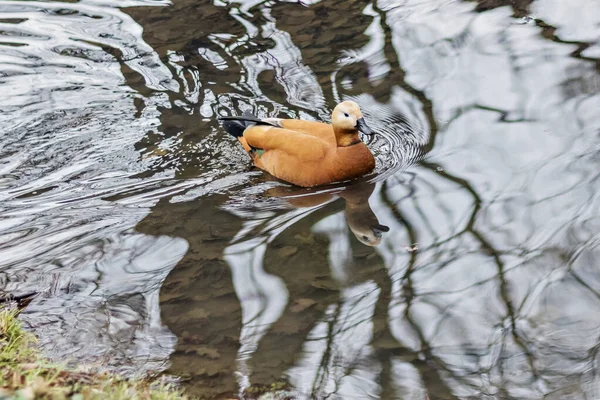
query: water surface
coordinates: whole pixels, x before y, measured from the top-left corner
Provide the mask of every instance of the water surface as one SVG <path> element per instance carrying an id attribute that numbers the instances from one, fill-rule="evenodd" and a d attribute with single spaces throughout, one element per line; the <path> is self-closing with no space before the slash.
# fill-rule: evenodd
<path id="1" fill-rule="evenodd" d="M 599 397 L 600 287 L 600 8 L 596 0 L 419 0 L 362 2 L 350 0 L 267 1 L 117 0 L 46 1 L 0 0 L 0 291 L 17 297 L 36 294 L 20 316 L 52 359 L 99 364 L 128 375 L 170 374 L 178 377 L 191 393 L 207 398 L 258 397 L 265 388 L 277 388 L 291 398 L 338 399 L 582 399 Z M 251 167 L 241 147 L 221 129 L 215 117 L 250 110 L 262 116 L 329 120 L 332 107 L 346 98 L 358 102 L 378 136 L 369 144 L 378 159 L 376 171 L 356 185 L 336 185 L 315 191 L 289 188 Z M 373 225 L 390 227 L 380 238 L 369 236 Z"/>

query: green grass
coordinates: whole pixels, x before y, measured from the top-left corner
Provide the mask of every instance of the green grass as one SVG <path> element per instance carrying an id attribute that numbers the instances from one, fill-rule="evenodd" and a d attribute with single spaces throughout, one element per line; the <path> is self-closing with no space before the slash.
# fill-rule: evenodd
<path id="1" fill-rule="evenodd" d="M 158 400 L 170 400 L 189 399 L 182 392 L 163 382 L 143 380 L 129 380 L 110 373 L 92 373 L 68 369 L 56 364 L 48 362 L 40 353 L 33 335 L 23 330 L 17 316 L 18 311 L 6 309 L 0 309 L 0 399 L 27 400 L 31 399 L 74 400 L 100 399 L 115 400 L 143 400 L 147 399 Z"/>

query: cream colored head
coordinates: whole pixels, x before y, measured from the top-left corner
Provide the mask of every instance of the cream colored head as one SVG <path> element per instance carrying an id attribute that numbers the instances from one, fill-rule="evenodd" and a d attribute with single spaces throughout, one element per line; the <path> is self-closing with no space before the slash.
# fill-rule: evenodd
<path id="1" fill-rule="evenodd" d="M 371 136 L 374 133 L 366 124 L 362 113 L 358 104 L 352 101 L 344 101 L 336 106 L 332 113 L 332 123 L 334 131 L 338 134 L 347 134 L 354 135 L 360 132 Z"/>
<path id="2" fill-rule="evenodd" d="M 358 130 L 356 126 L 358 119 L 363 118 L 360 108 L 355 102 L 351 101 L 344 101 L 336 106 L 332 113 L 332 125 L 336 131 L 344 131 L 355 132 Z"/>

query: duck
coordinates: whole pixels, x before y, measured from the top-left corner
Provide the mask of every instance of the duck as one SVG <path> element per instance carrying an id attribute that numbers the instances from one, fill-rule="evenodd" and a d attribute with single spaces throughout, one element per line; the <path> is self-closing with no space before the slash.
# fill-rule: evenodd
<path id="1" fill-rule="evenodd" d="M 343 101 L 336 106 L 331 115 L 332 124 L 298 119 L 259 118 L 247 111 L 240 116 L 225 116 L 219 117 L 225 130 L 239 141 L 252 160 L 256 167 L 283 181 L 302 187 L 311 187 L 356 179 L 369 173 L 375 168 L 375 158 L 367 146 L 360 138 L 359 133 L 370 136 L 376 134 L 366 123 L 358 104 L 352 101 Z"/>

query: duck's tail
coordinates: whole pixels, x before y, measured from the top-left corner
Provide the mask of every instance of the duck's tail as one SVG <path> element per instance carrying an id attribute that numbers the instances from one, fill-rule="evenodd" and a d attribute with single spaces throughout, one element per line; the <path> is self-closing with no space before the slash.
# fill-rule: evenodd
<path id="1" fill-rule="evenodd" d="M 242 137 L 245 129 L 253 124 L 251 120 L 257 120 L 256 116 L 249 112 L 244 112 L 241 116 L 221 117 L 217 118 L 222 122 L 223 127 L 228 133 L 237 138 Z"/>
<path id="2" fill-rule="evenodd" d="M 222 122 L 223 127 L 228 133 L 237 138 L 242 137 L 245 129 L 253 125 L 269 125 L 278 126 L 271 122 L 267 121 L 261 119 L 249 112 L 245 111 L 241 116 L 226 116 L 217 118 Z"/>

